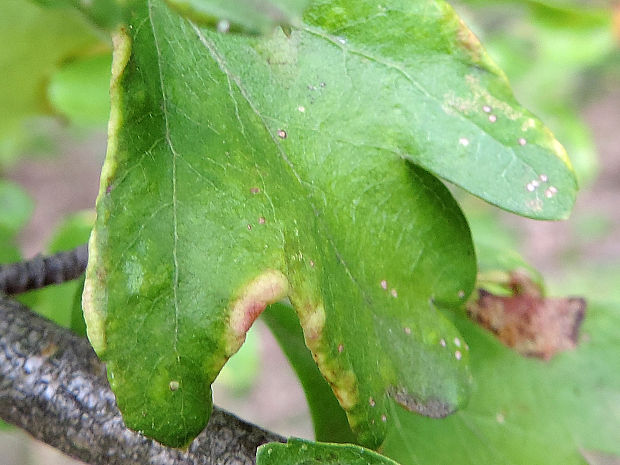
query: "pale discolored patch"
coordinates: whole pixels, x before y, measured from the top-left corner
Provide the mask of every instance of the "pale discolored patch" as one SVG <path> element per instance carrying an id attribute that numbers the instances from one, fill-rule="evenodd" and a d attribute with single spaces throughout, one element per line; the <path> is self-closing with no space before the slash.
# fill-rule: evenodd
<path id="1" fill-rule="evenodd" d="M 245 339 L 245 335 L 253 323 L 267 306 L 280 300 L 288 294 L 289 287 L 287 278 L 279 271 L 275 270 L 268 270 L 261 274 L 247 285 L 242 291 L 240 296 L 232 303 L 229 319 L 229 325 L 232 337 L 227 347 L 228 354 L 231 355 L 237 351 Z"/>
<path id="2" fill-rule="evenodd" d="M 105 294 L 105 289 L 101 284 L 103 281 L 103 276 L 99 276 L 100 268 L 95 267 L 98 262 L 97 235 L 97 230 L 93 229 L 89 241 L 89 258 L 82 297 L 82 303 L 84 319 L 87 327 L 87 336 L 93 348 L 97 354 L 102 354 L 106 347 L 104 303 L 106 299 Z"/>

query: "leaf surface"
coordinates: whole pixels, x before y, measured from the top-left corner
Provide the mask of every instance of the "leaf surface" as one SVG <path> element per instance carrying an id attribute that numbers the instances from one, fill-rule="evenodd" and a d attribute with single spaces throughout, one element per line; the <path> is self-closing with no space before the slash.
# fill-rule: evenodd
<path id="1" fill-rule="evenodd" d="M 387 411 L 389 398 L 423 414 L 437 417 L 449 414 L 466 400 L 469 380 L 465 344 L 437 306 L 457 306 L 471 291 L 475 276 L 475 261 L 469 231 L 460 210 L 446 188 L 436 178 L 399 155 L 375 144 L 355 143 L 362 125 L 371 133 L 377 107 L 367 107 L 361 117 L 343 105 L 342 92 L 350 99 L 355 96 L 345 75 L 336 78 L 334 66 L 343 72 L 342 49 L 315 26 L 293 33 L 288 39 L 280 32 L 268 39 L 218 34 L 198 28 L 169 10 L 161 1 L 152 0 L 135 13 L 132 26 L 115 37 L 110 135 L 97 206 L 98 218 L 91 240 L 84 303 L 89 337 L 96 351 L 106 361 L 110 382 L 127 425 L 168 444 L 182 447 L 204 427 L 211 410 L 210 382 L 243 341 L 245 332 L 265 306 L 288 296 L 299 317 L 308 347 L 339 400 L 361 442 L 373 446 L 380 444 L 391 419 Z M 408 81 L 390 67 L 360 58 L 357 66 L 368 63 L 366 83 L 377 66 L 407 87 Z M 412 26 L 419 17 L 402 13 L 401 20 Z"/>
<path id="2" fill-rule="evenodd" d="M 302 12 L 310 0 L 239 0 L 232 2 L 226 0 L 167 0 L 169 5 L 192 20 L 202 25 L 211 26 L 216 26 L 221 33 L 238 28 L 251 32 L 267 32 L 277 25 L 296 25 L 300 23 Z"/>
<path id="3" fill-rule="evenodd" d="M 389 433 L 382 452 L 404 465 L 417 464 L 458 463 L 464 465 L 500 465 L 519 464 L 542 465 L 586 465 L 582 451 L 592 451 L 620 456 L 620 371 L 616 368 L 620 343 L 617 328 L 620 323 L 618 303 L 589 305 L 582 329 L 582 337 L 576 350 L 556 355 L 553 360 L 546 362 L 522 357 L 505 347 L 492 335 L 468 320 L 459 318 L 458 325 L 471 346 L 472 373 L 475 381 L 472 397 L 467 407 L 441 422 L 435 422 L 411 415 L 395 407 L 399 423 Z"/>
<path id="4" fill-rule="evenodd" d="M 257 453 L 257 465 L 375 465 L 399 465 L 395 462 L 373 451 L 358 446 L 347 444 L 333 444 L 313 442 L 294 438 L 290 438 L 286 444 L 278 443 L 269 443 L 259 447 Z"/>

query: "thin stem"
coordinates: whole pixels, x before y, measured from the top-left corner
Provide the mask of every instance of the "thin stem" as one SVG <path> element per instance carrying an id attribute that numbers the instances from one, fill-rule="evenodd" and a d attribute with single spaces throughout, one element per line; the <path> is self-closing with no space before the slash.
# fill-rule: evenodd
<path id="1" fill-rule="evenodd" d="M 85 270 L 88 256 L 87 245 L 84 244 L 72 250 L 45 257 L 39 255 L 28 261 L 4 265 L 0 265 L 0 293 L 12 295 L 43 287 L 52 284 L 59 284 L 79 277 Z"/>

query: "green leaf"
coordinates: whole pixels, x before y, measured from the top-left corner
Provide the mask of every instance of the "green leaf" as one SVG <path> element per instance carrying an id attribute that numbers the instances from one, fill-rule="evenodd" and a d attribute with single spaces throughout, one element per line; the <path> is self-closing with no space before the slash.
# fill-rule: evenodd
<path id="1" fill-rule="evenodd" d="M 92 22 L 100 27 L 110 30 L 115 29 L 118 25 L 126 22 L 130 16 L 133 8 L 144 0 L 90 0 L 86 1 L 80 0 L 34 0 L 35 2 L 47 7 L 54 8 L 59 10 L 76 9 Z"/>
<path id="2" fill-rule="evenodd" d="M 220 32 L 227 32 L 238 28 L 252 32 L 266 33 L 276 25 L 299 25 L 301 14 L 310 0 L 240 0 L 233 2 L 226 0 L 166 0 L 170 6 L 193 21 L 206 26 L 216 26 Z"/>
<path id="3" fill-rule="evenodd" d="M 273 333 L 300 380 L 308 403 L 313 422 L 315 437 L 318 441 L 345 443 L 354 442 L 355 438 L 348 425 L 346 416 L 319 370 L 304 342 L 303 332 L 292 308 L 282 304 L 275 304 L 269 306 L 261 316 Z"/>
<path id="4" fill-rule="evenodd" d="M 0 245 L 0 264 L 12 263 L 20 261 L 21 255 L 16 242 L 16 235 L 25 225 L 30 218 L 34 209 L 33 202 L 26 192 L 18 185 L 4 179 L 0 179 Z"/>
<path id="5" fill-rule="evenodd" d="M 306 342 L 363 444 L 378 446 L 392 420 L 387 410 L 391 398 L 411 409 L 435 417 L 448 415 L 466 400 L 469 380 L 466 351 L 460 336 L 438 307 L 460 305 L 474 286 L 475 262 L 469 231 L 460 210 L 443 183 L 385 146 L 391 137 L 406 145 L 408 138 L 395 130 L 409 127 L 418 98 L 427 99 L 393 64 L 382 64 L 354 53 L 345 62 L 340 42 L 329 35 L 339 17 L 322 4 L 307 17 L 312 24 L 286 38 L 280 31 L 268 39 L 218 34 L 198 28 L 172 12 L 160 1 L 151 1 L 135 14 L 132 26 L 115 37 L 109 149 L 102 174 L 97 223 L 91 236 L 84 302 L 89 339 L 107 365 L 110 382 L 127 425 L 169 445 L 183 446 L 203 428 L 211 411 L 210 385 L 225 362 L 243 342 L 245 331 L 265 305 L 288 296 L 300 319 Z M 417 31 L 419 9 L 436 5 L 425 3 L 385 17 L 420 39 L 429 31 Z M 363 45 L 364 37 L 354 35 L 366 13 L 351 13 L 350 42 Z M 444 111 L 436 120 L 419 114 L 413 121 L 465 121 Z M 403 42 L 369 19 L 368 26 L 386 34 L 385 46 Z M 418 140 L 440 130 L 436 126 L 415 131 Z M 386 102 L 369 98 L 385 83 Z M 427 19 L 439 28 L 447 20 L 431 15 Z M 377 5 L 355 2 L 375 12 Z M 382 111 L 390 127 L 376 119 Z M 378 138 L 370 145 L 366 140 L 370 133 Z M 551 154 L 543 165 L 560 159 Z M 451 60 L 452 48 L 440 59 Z"/>
<path id="6" fill-rule="evenodd" d="M 111 63 L 111 54 L 106 54 L 83 58 L 66 64 L 53 75 L 48 88 L 48 94 L 50 102 L 56 110 L 78 125 L 87 126 L 102 126 L 107 123 L 109 116 L 109 86 Z"/>
<path id="7" fill-rule="evenodd" d="M 0 49 L 0 158 L 5 158 L 19 145 L 14 141 L 18 137 L 27 137 L 27 134 L 21 134 L 23 119 L 41 113 L 49 113 L 50 109 L 46 97 L 46 84 L 58 66 L 66 59 L 86 53 L 95 48 L 101 46 L 101 40 L 77 12 L 46 10 L 26 0 L 3 0 L 0 6 L 0 42 L 7 45 Z"/>
<path id="8" fill-rule="evenodd" d="M 30 218 L 34 209 L 34 204 L 32 200 L 24 190 L 18 185 L 8 180 L 0 179 L 0 229 L 12 234 L 19 232 L 26 224 Z"/>
<path id="9" fill-rule="evenodd" d="M 286 444 L 278 443 L 268 443 L 259 447 L 257 453 L 257 465 L 365 465 L 398 465 L 397 463 L 377 453 L 359 446 L 347 444 L 335 444 L 319 443 L 293 438 L 289 438 Z"/>
<path id="10" fill-rule="evenodd" d="M 576 350 L 560 354 L 548 362 L 522 357 L 501 345 L 491 334 L 460 317 L 457 324 L 471 346 L 471 360 L 475 386 L 469 405 L 463 410 L 437 423 L 394 408 L 400 424 L 390 431 L 382 452 L 405 465 L 416 464 L 458 463 L 462 465 L 511 464 L 546 465 L 585 465 L 581 450 L 591 450 L 620 455 L 620 371 L 616 368 L 618 359 L 620 314 L 617 304 L 612 306 L 591 305 L 586 314 L 580 342 Z"/>

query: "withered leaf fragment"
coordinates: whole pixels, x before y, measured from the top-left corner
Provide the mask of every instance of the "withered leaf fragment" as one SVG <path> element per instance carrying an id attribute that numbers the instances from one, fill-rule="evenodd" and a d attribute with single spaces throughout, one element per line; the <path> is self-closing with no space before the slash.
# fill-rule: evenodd
<path id="1" fill-rule="evenodd" d="M 494 333 L 501 342 L 525 356 L 537 357 L 548 360 L 557 353 L 575 348 L 578 342 L 579 330 L 585 313 L 586 303 L 584 299 L 579 297 L 561 298 L 545 298 L 535 285 L 516 285 L 516 283 L 522 284 L 523 275 L 513 280 L 513 296 L 497 296 L 483 289 L 478 290 L 478 299 L 470 302 L 467 307 L 470 317 L 484 328 Z"/>

